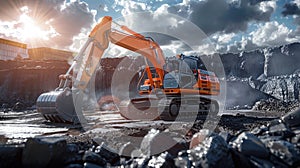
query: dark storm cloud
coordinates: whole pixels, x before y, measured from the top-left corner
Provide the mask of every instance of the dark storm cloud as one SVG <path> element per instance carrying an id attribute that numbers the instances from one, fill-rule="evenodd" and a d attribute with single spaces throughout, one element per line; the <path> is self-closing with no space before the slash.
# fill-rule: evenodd
<path id="1" fill-rule="evenodd" d="M 294 22 L 297 26 L 296 30 L 292 32 L 289 36 L 291 37 L 295 37 L 299 38 L 300 36 L 300 9 L 296 3 L 294 2 L 289 2 L 291 3 L 286 3 L 283 8 L 285 9 L 282 11 L 282 15 L 285 16 L 290 16 L 288 15 L 297 16 L 295 17 L 294 18 Z"/>
<path id="2" fill-rule="evenodd" d="M 29 10 L 28 15 L 34 19 L 41 28 L 45 27 L 49 27 L 49 24 L 54 28 L 59 35 L 52 39 L 53 43 L 59 48 L 65 48 L 69 46 L 73 43 L 73 37 L 79 34 L 83 28 L 87 29 L 91 29 L 91 25 L 95 22 L 94 14 L 90 11 L 87 3 L 79 1 L 70 2 L 66 3 L 66 1 L 62 0 L 1 0 L 0 3 L 1 8 L 0 15 L 0 21 L 11 21 L 18 20 L 21 14 L 23 13 L 21 9 L 22 7 L 27 6 Z"/>
<path id="3" fill-rule="evenodd" d="M 288 3 L 286 4 L 285 4 L 283 8 L 284 8 L 283 12 L 281 13 L 285 16 L 290 15 L 300 15 L 300 8 L 296 5 L 298 4 L 292 3 Z"/>
<path id="4" fill-rule="evenodd" d="M 202 29 L 205 33 L 211 34 L 219 31 L 223 31 L 227 33 L 233 32 L 246 31 L 248 22 L 253 21 L 269 21 L 271 15 L 274 11 L 273 7 L 268 6 L 265 11 L 261 10 L 260 5 L 263 0 L 246 0 L 234 1 L 230 2 L 222 0 L 209 0 L 207 1 L 190 1 L 184 5 L 178 5 L 169 7 L 168 10 L 171 13 L 178 14 L 184 17 L 186 17 Z"/>

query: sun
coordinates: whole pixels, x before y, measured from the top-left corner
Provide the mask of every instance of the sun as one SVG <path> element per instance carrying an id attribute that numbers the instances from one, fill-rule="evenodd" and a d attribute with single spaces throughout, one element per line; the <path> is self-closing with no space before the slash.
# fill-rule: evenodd
<path id="1" fill-rule="evenodd" d="M 26 14 L 22 14 L 20 17 L 20 20 L 19 20 L 22 25 L 22 26 L 19 32 L 22 39 L 27 40 L 31 40 L 35 39 L 38 40 L 38 39 L 42 40 L 46 40 L 50 39 L 48 37 L 47 31 L 41 29 L 36 23 L 33 19 Z"/>

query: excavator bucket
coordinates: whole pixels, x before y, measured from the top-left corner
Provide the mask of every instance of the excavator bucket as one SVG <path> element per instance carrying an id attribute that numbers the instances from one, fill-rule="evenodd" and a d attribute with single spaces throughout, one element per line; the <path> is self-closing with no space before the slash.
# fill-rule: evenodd
<path id="1" fill-rule="evenodd" d="M 38 112 L 42 114 L 45 119 L 51 121 L 51 122 L 62 123 L 79 123 L 79 120 L 75 110 L 75 107 L 73 102 L 72 91 L 69 89 L 65 89 L 63 90 L 53 91 L 41 94 L 38 98 L 36 103 L 37 109 Z"/>

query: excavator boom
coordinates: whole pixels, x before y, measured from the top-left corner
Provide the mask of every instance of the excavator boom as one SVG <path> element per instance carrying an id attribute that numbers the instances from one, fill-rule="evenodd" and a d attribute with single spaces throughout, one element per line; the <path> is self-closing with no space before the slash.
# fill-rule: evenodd
<path id="1" fill-rule="evenodd" d="M 149 93 L 151 88 L 161 88 L 164 74 L 163 67 L 165 60 L 163 53 L 159 45 L 150 38 L 147 38 L 142 35 L 131 30 L 125 26 L 120 26 L 124 32 L 112 29 L 113 22 L 111 17 L 105 15 L 101 20 L 93 29 L 89 35 L 88 39 L 78 54 L 75 58 L 73 63 L 65 75 L 60 76 L 61 80 L 59 87 L 54 91 L 42 94 L 37 100 L 37 110 L 44 115 L 45 118 L 55 122 L 73 122 L 77 121 L 76 116 L 75 108 L 69 108 L 75 104 L 72 101 L 72 97 L 70 97 L 72 90 L 85 90 L 97 67 L 97 65 L 110 43 L 112 43 L 122 47 L 140 54 L 147 58 L 155 68 L 159 79 L 155 80 L 160 82 L 155 84 L 151 74 L 150 67 L 145 67 L 150 81 Z M 75 77 L 72 82 L 73 89 L 68 86 L 71 81 L 71 77 L 70 73 L 73 71 Z"/>
<path id="2" fill-rule="evenodd" d="M 161 66 L 165 64 L 165 59 L 162 51 L 158 44 L 151 39 L 143 36 L 135 32 L 124 26 L 121 26 L 121 28 L 131 34 L 126 34 L 126 33 L 111 29 L 112 22 L 112 18 L 106 15 L 102 20 L 92 31 L 89 36 L 91 43 L 89 48 L 87 54 L 83 56 L 82 61 L 79 65 L 79 69 L 76 78 L 75 83 L 75 87 L 84 90 L 86 86 L 95 70 L 97 65 L 101 58 L 104 52 L 107 48 L 110 42 L 117 45 L 140 54 L 149 60 L 156 69 L 156 71 L 159 76 L 160 81 L 163 81 L 163 67 Z M 158 87 L 153 85 L 153 79 L 151 78 L 150 71 L 147 71 L 150 77 L 150 81 L 153 87 Z"/>

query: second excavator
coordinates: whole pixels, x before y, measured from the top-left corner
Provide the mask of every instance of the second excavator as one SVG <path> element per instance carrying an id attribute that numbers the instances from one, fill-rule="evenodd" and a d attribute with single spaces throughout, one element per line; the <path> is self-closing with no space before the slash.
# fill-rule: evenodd
<path id="1" fill-rule="evenodd" d="M 220 91 L 220 84 L 218 79 L 214 72 L 207 71 L 203 65 L 203 63 L 199 57 L 191 56 L 186 56 L 182 54 L 172 57 L 165 58 L 162 50 L 158 44 L 152 38 L 146 37 L 126 27 L 113 22 L 111 17 L 105 15 L 101 20 L 93 29 L 89 35 L 88 40 L 74 59 L 73 63 L 66 74 L 60 76 L 61 81 L 58 88 L 51 92 L 44 93 L 39 96 L 37 100 L 37 109 L 44 117 L 52 122 L 59 122 L 78 123 L 84 116 L 81 114 L 83 103 L 81 94 L 86 88 L 94 73 L 100 60 L 110 43 L 117 45 L 137 53 L 145 57 L 145 62 L 150 61 L 140 72 L 138 91 L 141 96 L 123 101 L 119 104 L 120 114 L 127 119 L 152 120 L 156 119 L 169 120 L 175 120 L 179 117 L 190 116 L 197 116 L 210 113 L 217 114 L 219 109 L 218 101 L 212 99 L 211 96 L 219 95 Z M 121 30 L 112 29 L 112 24 L 119 26 Z"/>

